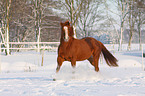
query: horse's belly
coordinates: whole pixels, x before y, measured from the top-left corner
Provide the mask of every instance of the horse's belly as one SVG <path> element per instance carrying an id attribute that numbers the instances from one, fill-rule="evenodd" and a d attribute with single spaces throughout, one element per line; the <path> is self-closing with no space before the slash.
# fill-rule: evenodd
<path id="1" fill-rule="evenodd" d="M 84 52 L 86 53 L 83 52 L 79 54 L 78 53 L 77 60 L 78 61 L 80 61 L 85 60 L 89 58 L 90 58 L 91 54 L 92 56 L 91 52 Z"/>

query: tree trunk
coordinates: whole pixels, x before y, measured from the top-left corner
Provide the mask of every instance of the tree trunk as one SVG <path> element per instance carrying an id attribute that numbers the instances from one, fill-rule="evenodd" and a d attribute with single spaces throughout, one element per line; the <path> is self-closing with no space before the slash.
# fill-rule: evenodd
<path id="1" fill-rule="evenodd" d="M 139 9 L 139 16 L 138 14 L 139 20 L 138 19 L 139 24 L 138 22 L 138 27 L 139 39 L 139 50 L 143 49 L 142 48 L 141 35 L 141 13 Z"/>
<path id="2" fill-rule="evenodd" d="M 122 49 L 122 45 L 123 33 L 123 23 L 121 21 L 121 29 L 120 38 L 119 47 L 119 51 L 123 50 Z"/>
<path id="3" fill-rule="evenodd" d="M 120 9 L 121 13 L 120 19 L 121 17 L 121 22 L 120 33 L 121 31 L 120 35 L 120 39 L 119 46 L 118 50 L 121 51 L 122 49 L 122 43 L 123 37 L 124 25 L 125 19 L 128 13 L 128 11 L 129 7 L 127 2 L 125 1 L 124 1 L 120 0 L 122 1 L 118 0 L 118 5 Z"/>
<path id="4" fill-rule="evenodd" d="M 130 29 L 129 40 L 128 46 L 127 50 L 130 51 L 131 49 L 132 36 L 132 29 Z"/>
<path id="5" fill-rule="evenodd" d="M 39 44 L 40 40 L 41 28 L 41 19 L 42 13 L 42 9 L 41 4 L 42 6 L 42 0 L 34 0 L 35 4 L 34 5 L 35 9 L 34 7 L 35 13 L 35 17 L 34 15 L 35 19 L 35 40 L 37 43 L 37 45 L 36 45 L 38 49 L 37 51 L 39 52 L 39 46 L 40 48 Z"/>
<path id="6" fill-rule="evenodd" d="M 37 44 L 38 50 L 36 51 L 40 52 L 40 45 L 39 47 L 40 37 L 41 29 L 39 25 L 39 32 L 37 40 L 38 46 Z"/>
<path id="7" fill-rule="evenodd" d="M 138 28 L 139 32 L 139 50 L 143 49 L 142 48 L 141 35 L 141 30 L 142 29 Z M 140 27 L 140 26 L 139 25 L 139 27 Z"/>
<path id="8" fill-rule="evenodd" d="M 130 1 L 129 11 L 130 9 L 129 17 L 129 25 L 130 29 L 129 36 L 129 40 L 127 50 L 130 51 L 131 50 L 131 46 L 132 36 L 132 32 L 134 27 L 133 24 L 133 11 L 131 9 L 132 9 L 132 5 Z"/>
<path id="9" fill-rule="evenodd" d="M 131 0 L 129 8 L 130 11 L 129 16 L 129 25 L 130 29 L 129 38 L 128 49 L 126 50 L 131 50 L 131 44 L 134 30 L 135 20 L 137 17 L 137 13 L 136 13 L 134 8 L 134 4 L 133 0 Z"/>
<path id="10" fill-rule="evenodd" d="M 9 55 L 10 54 L 9 45 L 9 23 L 10 17 L 9 16 L 10 12 L 11 0 L 6 0 L 6 46 L 7 50 L 6 48 L 7 52 L 6 50 L 6 55 Z"/>

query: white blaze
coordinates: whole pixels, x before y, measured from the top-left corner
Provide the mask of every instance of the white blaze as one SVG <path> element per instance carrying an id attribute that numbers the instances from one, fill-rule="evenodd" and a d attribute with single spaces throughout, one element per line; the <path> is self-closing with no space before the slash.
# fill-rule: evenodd
<path id="1" fill-rule="evenodd" d="M 65 34 L 65 41 L 68 41 L 69 38 L 68 33 L 68 27 L 66 26 L 64 26 Z"/>

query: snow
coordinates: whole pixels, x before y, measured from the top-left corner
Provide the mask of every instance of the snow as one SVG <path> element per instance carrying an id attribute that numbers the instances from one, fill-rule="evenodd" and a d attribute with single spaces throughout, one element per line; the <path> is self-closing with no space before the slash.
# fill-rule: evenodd
<path id="1" fill-rule="evenodd" d="M 100 71 L 101 72 L 95 72 L 94 69 L 89 62 L 85 60 L 86 61 L 77 62 L 77 65 L 75 69 L 72 68 L 70 62 L 64 62 L 58 74 L 54 73 L 57 65 L 57 52 L 51 52 L 45 51 L 44 54 L 44 66 L 40 66 L 41 64 L 41 60 L 42 56 L 41 54 L 34 51 L 22 52 L 17 53 L 13 53 L 9 56 L 1 55 L 1 60 L 0 87 L 0 96 L 145 96 L 145 72 L 142 68 L 142 64 L 141 51 L 134 50 L 132 51 L 127 51 L 115 52 L 114 56 L 119 60 L 118 65 L 119 63 L 119 67 L 109 67 L 103 59 L 103 64 L 99 63 Z M 55 77 L 56 81 L 52 81 Z M 145 57 L 144 60 L 145 62 Z"/>

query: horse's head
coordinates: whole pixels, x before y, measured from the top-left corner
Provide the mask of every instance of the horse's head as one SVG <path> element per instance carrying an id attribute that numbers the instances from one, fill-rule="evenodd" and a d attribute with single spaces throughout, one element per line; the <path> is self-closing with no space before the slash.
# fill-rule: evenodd
<path id="1" fill-rule="evenodd" d="M 65 40 L 63 41 L 67 41 L 65 42 L 69 41 L 70 38 L 73 37 L 74 33 L 73 32 L 73 27 L 71 26 L 70 25 L 69 21 L 64 22 L 66 23 L 61 23 L 63 22 L 60 23 L 61 27 L 61 38 Z"/>

